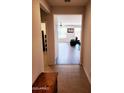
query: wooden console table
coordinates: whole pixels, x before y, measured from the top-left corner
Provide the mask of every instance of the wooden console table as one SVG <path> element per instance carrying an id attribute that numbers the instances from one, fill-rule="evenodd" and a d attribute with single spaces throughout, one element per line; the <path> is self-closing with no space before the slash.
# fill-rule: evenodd
<path id="1" fill-rule="evenodd" d="M 38 77 L 34 83 L 32 87 L 32 93 L 57 93 L 57 79 L 58 73 L 56 72 L 49 72 L 45 73 L 41 73 Z"/>

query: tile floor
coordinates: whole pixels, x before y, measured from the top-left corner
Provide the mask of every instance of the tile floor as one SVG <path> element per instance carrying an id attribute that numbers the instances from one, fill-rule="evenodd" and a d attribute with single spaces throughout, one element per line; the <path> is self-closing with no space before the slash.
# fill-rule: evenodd
<path id="1" fill-rule="evenodd" d="M 82 67 L 83 66 L 77 65 L 53 65 L 55 66 L 50 66 L 45 70 L 49 72 L 52 71 L 58 72 L 58 93 L 92 93 L 89 91 L 91 91 L 90 87 L 90 83 L 89 83 L 84 71 Z"/>
<path id="2" fill-rule="evenodd" d="M 91 90 L 91 86 L 87 78 L 83 68 L 80 64 L 80 47 L 78 45 L 75 47 L 70 47 L 70 45 L 66 43 L 66 44 L 61 43 L 60 42 L 59 47 L 62 47 L 58 49 L 60 50 L 58 51 L 62 52 L 58 54 L 59 58 L 57 65 L 49 66 L 47 65 L 49 64 L 45 64 L 45 71 L 48 72 L 55 71 L 53 72 L 58 72 L 58 93 L 92 93 L 90 92 Z M 44 59 L 46 60 L 47 58 L 47 53 L 44 53 L 45 57 Z M 63 52 L 64 51 L 66 52 Z"/>
<path id="3" fill-rule="evenodd" d="M 70 43 L 58 43 L 58 56 L 56 64 L 80 64 L 80 46 L 78 44 L 74 47 L 72 47 L 71 48 Z"/>

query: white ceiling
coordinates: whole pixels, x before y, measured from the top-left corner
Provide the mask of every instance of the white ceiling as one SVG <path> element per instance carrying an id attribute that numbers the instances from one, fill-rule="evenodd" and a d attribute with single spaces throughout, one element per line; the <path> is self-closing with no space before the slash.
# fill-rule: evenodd
<path id="1" fill-rule="evenodd" d="M 82 15 L 56 15 L 56 17 L 59 25 L 60 24 L 62 23 L 62 25 L 81 25 L 82 23 Z"/>
<path id="2" fill-rule="evenodd" d="M 46 0 L 50 6 L 83 6 L 90 0 L 71 0 L 71 2 L 67 3 L 65 3 L 65 0 Z"/>

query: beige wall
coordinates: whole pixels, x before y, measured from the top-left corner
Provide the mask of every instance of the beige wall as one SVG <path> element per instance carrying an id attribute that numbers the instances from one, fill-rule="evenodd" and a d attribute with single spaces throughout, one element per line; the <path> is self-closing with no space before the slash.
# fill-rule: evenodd
<path id="1" fill-rule="evenodd" d="M 91 9 L 90 2 L 86 7 L 86 9 L 84 13 L 84 17 L 83 20 L 84 18 L 83 24 L 84 22 L 83 29 L 82 38 L 82 42 L 81 57 L 81 62 L 83 66 L 89 80 L 90 83 L 91 79 Z"/>
<path id="2" fill-rule="evenodd" d="M 46 26 L 47 24 L 47 28 L 46 32 L 47 30 L 48 44 L 48 61 L 49 63 L 47 64 L 51 65 L 55 64 L 55 59 L 57 56 L 55 58 L 55 47 L 58 47 L 54 45 L 56 45 L 54 39 L 55 41 L 54 32 L 54 14 L 82 14 L 84 10 L 84 8 L 82 12 L 82 7 L 61 7 L 55 6 L 57 7 L 52 7 L 51 9 L 51 13 L 49 13 L 47 17 L 47 21 Z"/>
<path id="3" fill-rule="evenodd" d="M 39 0 L 32 0 L 32 83 L 34 83 L 34 82 L 38 76 L 42 71 L 44 71 L 43 56 L 42 46 L 41 43 L 42 45 L 40 35 L 41 26 L 40 11 Z"/>
<path id="4" fill-rule="evenodd" d="M 57 22 L 58 24 L 57 20 L 58 22 L 57 17 L 58 16 L 54 15 L 54 33 L 55 39 L 54 37 L 55 45 L 55 62 L 57 60 L 58 54 L 58 33 L 57 28 L 58 30 L 57 24 L 58 26 Z"/>
<path id="5" fill-rule="evenodd" d="M 53 65 L 55 61 L 55 50 L 54 46 L 55 48 L 54 35 L 54 23 L 53 19 L 54 21 L 53 14 L 51 13 L 49 14 L 48 14 L 46 19 L 47 19 L 46 23 L 46 27 L 47 39 L 48 48 L 47 49 L 47 53 L 48 59 L 47 60 L 49 65 Z"/>

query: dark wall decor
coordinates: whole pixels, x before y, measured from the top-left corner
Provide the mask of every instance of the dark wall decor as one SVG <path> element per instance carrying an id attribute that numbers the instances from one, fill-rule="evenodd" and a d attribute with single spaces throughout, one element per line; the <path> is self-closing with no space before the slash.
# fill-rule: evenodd
<path id="1" fill-rule="evenodd" d="M 45 51 L 47 51 L 47 35 L 45 35 L 45 41 L 44 39 L 45 45 Z"/>
<path id="2" fill-rule="evenodd" d="M 43 51 L 45 51 L 45 47 L 44 36 L 44 31 L 42 31 L 42 39 Z"/>
<path id="3" fill-rule="evenodd" d="M 47 35 L 44 35 L 44 31 L 41 31 L 42 43 L 43 51 L 47 51 Z"/>
<path id="4" fill-rule="evenodd" d="M 67 33 L 74 33 L 74 28 L 67 28 Z"/>

